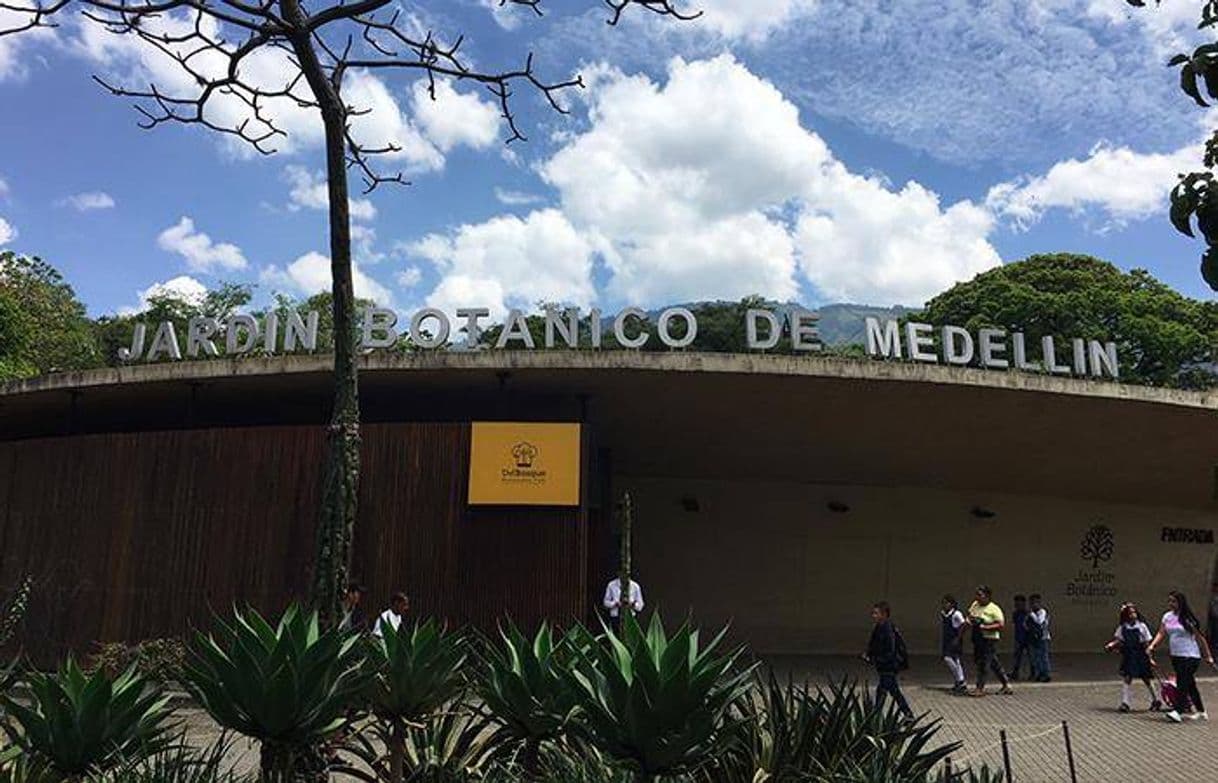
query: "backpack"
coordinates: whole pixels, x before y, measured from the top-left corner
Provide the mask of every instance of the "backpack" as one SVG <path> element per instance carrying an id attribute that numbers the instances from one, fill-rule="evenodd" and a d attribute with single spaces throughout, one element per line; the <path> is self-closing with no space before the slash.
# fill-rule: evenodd
<path id="1" fill-rule="evenodd" d="M 897 671 L 904 671 L 910 669 L 910 660 L 908 650 L 903 636 L 898 628 L 894 624 L 893 629 L 895 644 L 895 660 Z"/>
<path id="2" fill-rule="evenodd" d="M 1044 634 L 1044 626 L 1040 625 L 1032 618 L 1030 613 L 1024 621 L 1025 627 L 1025 637 L 1029 643 L 1037 643 L 1043 640 Z"/>

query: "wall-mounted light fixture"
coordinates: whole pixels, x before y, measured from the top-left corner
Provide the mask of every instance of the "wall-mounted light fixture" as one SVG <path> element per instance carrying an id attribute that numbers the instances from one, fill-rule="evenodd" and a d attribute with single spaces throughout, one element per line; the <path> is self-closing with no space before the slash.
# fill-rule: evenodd
<path id="1" fill-rule="evenodd" d="M 845 503 L 834 500 L 828 502 L 826 506 L 828 510 L 834 513 L 845 513 L 850 511 L 850 506 Z"/>

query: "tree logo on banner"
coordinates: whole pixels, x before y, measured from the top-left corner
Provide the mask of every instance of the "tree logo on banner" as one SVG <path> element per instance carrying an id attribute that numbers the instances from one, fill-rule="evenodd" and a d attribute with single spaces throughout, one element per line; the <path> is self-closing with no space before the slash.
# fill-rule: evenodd
<path id="1" fill-rule="evenodd" d="M 1092 568 L 1096 570 L 1101 561 L 1108 561 L 1112 558 L 1114 547 L 1114 533 L 1107 525 L 1097 524 L 1088 529 L 1083 538 L 1080 548 L 1080 555 L 1083 560 L 1092 560 Z"/>

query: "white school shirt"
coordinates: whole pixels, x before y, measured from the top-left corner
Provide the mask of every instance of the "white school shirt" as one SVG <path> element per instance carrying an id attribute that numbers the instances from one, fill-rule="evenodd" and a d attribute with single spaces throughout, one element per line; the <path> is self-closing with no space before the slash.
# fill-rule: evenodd
<path id="1" fill-rule="evenodd" d="M 620 579 L 615 578 L 607 584 L 603 600 L 604 607 L 609 610 L 610 617 L 617 618 L 619 614 L 617 605 L 621 599 Z M 634 613 L 642 612 L 644 605 L 641 587 L 638 582 L 629 579 L 629 597 L 628 604 Z"/>
<path id="2" fill-rule="evenodd" d="M 1117 641 L 1123 642 L 1124 639 L 1123 632 L 1125 628 L 1138 630 L 1140 640 L 1144 643 L 1150 642 L 1152 638 L 1152 634 L 1145 622 L 1139 620 L 1133 624 L 1122 623 L 1116 627 L 1113 638 Z"/>
<path id="3" fill-rule="evenodd" d="M 388 624 L 396 633 L 402 621 L 401 615 L 396 613 L 391 609 L 386 609 L 378 618 L 374 626 L 373 635 L 377 637 L 383 637 L 383 632 L 382 628 L 384 624 Z"/>
<path id="4" fill-rule="evenodd" d="M 1042 628 L 1042 640 L 1051 640 L 1051 636 L 1049 628 L 1050 617 L 1046 609 L 1042 607 L 1041 609 L 1029 613 L 1030 619 Z"/>

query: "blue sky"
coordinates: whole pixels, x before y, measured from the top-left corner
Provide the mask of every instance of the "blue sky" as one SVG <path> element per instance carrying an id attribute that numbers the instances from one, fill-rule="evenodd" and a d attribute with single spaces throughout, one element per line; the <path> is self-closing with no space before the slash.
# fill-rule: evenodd
<path id="1" fill-rule="evenodd" d="M 1159 9 L 1132 10 L 1121 0 L 1031 0 L 1021 3 L 981 3 L 974 0 L 701 0 L 701 19 L 681 24 L 636 11 L 614 30 L 598 1 L 550 0 L 543 18 L 487 0 L 402 1 L 402 23 L 450 39 L 463 32 L 469 61 L 487 70 L 517 66 L 529 50 L 545 76 L 583 73 L 588 88 L 562 96 L 572 114 L 556 116 L 523 87 L 517 92 L 519 121 L 530 140 L 504 147 L 505 129 L 486 93 L 466 84 L 442 84 L 437 102 L 429 101 L 410 74 L 352 74 L 347 100 L 372 112 L 358 120 L 357 135 L 371 143 L 394 140 L 404 151 L 382 166 L 405 171 L 413 184 L 355 197 L 359 292 L 395 307 L 528 307 L 541 300 L 605 308 L 758 294 L 812 304 L 840 301 L 914 305 L 958 280 L 1034 252 L 1089 252 L 1127 268 L 1142 266 L 1192 296 L 1210 296 L 1197 274 L 1199 246 L 1170 229 L 1164 199 L 1178 172 L 1196 166 L 1207 114 L 1179 94 L 1165 60 L 1195 40 L 1195 1 L 1166 0 Z M 260 299 L 278 291 L 304 296 L 328 286 L 319 126 L 309 112 L 285 108 L 277 119 L 290 134 L 268 158 L 193 126 L 141 131 L 130 102 L 109 96 L 89 78 L 94 74 L 131 86 L 183 84 L 172 62 L 71 16 L 54 32 L 0 40 L 0 246 L 44 257 L 61 269 L 94 314 L 134 309 L 156 285 L 190 294 L 228 280 L 256 284 Z M 283 62 L 257 62 L 255 78 L 282 79 Z M 239 117 L 237 108 L 220 106 L 220 117 Z"/>

